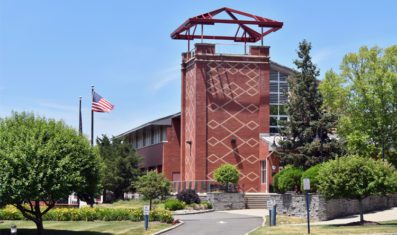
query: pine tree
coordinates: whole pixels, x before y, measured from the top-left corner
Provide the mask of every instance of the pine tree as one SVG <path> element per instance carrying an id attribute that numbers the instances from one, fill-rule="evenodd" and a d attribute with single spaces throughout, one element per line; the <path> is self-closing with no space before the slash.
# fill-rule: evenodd
<path id="1" fill-rule="evenodd" d="M 311 44 L 305 40 L 299 44 L 298 58 L 294 62 L 297 68 L 293 76 L 289 78 L 289 95 L 287 105 L 287 111 L 290 118 L 284 124 L 285 128 L 281 130 L 282 141 L 280 141 L 281 147 L 279 152 L 282 165 L 291 164 L 297 167 L 308 168 L 313 165 L 332 158 L 341 152 L 340 145 L 336 139 L 329 139 L 330 130 L 335 127 L 336 117 L 326 112 L 322 107 L 322 97 L 318 89 L 319 82 L 317 78 L 319 75 L 319 71 L 316 66 L 312 61 L 310 56 Z"/>

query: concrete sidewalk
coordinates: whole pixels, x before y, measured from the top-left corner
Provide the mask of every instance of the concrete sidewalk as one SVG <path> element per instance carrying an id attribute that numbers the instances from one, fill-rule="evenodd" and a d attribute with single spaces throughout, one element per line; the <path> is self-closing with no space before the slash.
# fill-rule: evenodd
<path id="1" fill-rule="evenodd" d="M 364 219 L 367 221 L 381 222 L 384 221 L 397 220 L 397 207 L 381 211 L 372 212 L 366 213 L 364 215 Z M 246 209 L 244 210 L 233 210 L 223 211 L 221 212 L 240 215 L 246 215 L 260 217 L 264 218 L 269 213 L 267 209 Z M 326 221 L 314 222 L 314 221 L 310 224 L 315 225 L 320 225 L 341 224 L 345 224 L 359 221 L 359 214 L 355 215 L 348 216 L 344 218 L 336 219 Z"/>
<path id="2" fill-rule="evenodd" d="M 387 210 L 364 213 L 364 220 L 369 221 L 378 222 L 394 220 L 397 220 L 397 207 L 393 207 L 395 208 L 387 209 Z M 330 220 L 328 221 L 314 222 L 311 224 L 316 225 L 339 224 L 345 224 L 359 221 L 359 214 L 355 215 L 354 215 L 343 218 Z"/>

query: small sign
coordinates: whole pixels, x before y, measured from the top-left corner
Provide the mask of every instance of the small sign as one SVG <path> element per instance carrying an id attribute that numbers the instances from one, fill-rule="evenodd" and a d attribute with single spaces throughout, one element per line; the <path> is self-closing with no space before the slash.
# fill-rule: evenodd
<path id="1" fill-rule="evenodd" d="M 150 213 L 150 206 L 148 205 L 144 205 L 143 210 L 143 215 L 149 215 Z"/>
<path id="2" fill-rule="evenodd" d="M 303 180 L 304 186 L 304 190 L 310 190 L 310 179 L 306 178 L 304 179 Z"/>
<path id="3" fill-rule="evenodd" d="M 268 201 L 267 202 L 267 207 L 268 209 L 272 209 L 272 208 L 275 204 L 275 202 L 271 200 L 270 200 Z"/>

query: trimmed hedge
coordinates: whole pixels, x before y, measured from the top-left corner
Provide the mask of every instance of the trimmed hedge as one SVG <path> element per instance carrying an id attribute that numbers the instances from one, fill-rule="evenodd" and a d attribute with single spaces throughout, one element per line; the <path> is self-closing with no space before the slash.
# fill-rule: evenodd
<path id="1" fill-rule="evenodd" d="M 317 165 L 311 167 L 304 172 L 303 173 L 301 179 L 301 189 L 303 192 L 303 179 L 307 178 L 310 179 L 310 192 L 317 192 L 317 189 L 319 182 L 317 178 L 319 171 L 320 170 L 322 165 L 321 164 L 317 164 Z"/>
<path id="2" fill-rule="evenodd" d="M 274 178 L 274 185 L 278 192 L 283 193 L 287 191 L 291 191 L 300 190 L 301 178 L 303 171 L 302 169 L 293 167 L 289 167 L 276 174 Z"/>
<path id="3" fill-rule="evenodd" d="M 174 211 L 184 209 L 184 203 L 180 201 L 179 200 L 174 198 L 169 198 L 171 199 L 167 199 L 164 204 L 164 208 L 168 210 Z"/>
<path id="4" fill-rule="evenodd" d="M 43 218 L 47 221 L 93 221 L 97 220 L 104 221 L 123 221 L 127 220 L 134 221 L 142 221 L 144 217 L 143 216 L 143 210 L 140 208 L 129 209 L 121 208 L 90 208 L 55 208 L 46 213 Z M 23 216 L 19 210 L 12 206 L 7 206 L 4 208 L 0 209 L 0 220 L 26 220 Z M 170 211 L 161 209 L 155 209 L 150 212 L 149 219 L 152 221 L 158 221 L 168 223 L 172 223 L 173 221 L 172 213 Z"/>

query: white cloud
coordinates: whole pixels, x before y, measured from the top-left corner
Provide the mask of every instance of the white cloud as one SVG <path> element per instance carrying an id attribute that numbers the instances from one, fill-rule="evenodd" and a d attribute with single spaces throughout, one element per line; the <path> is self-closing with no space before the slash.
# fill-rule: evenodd
<path id="1" fill-rule="evenodd" d="M 151 88 L 153 91 L 157 91 L 159 90 L 168 84 L 179 79 L 180 77 L 180 69 L 179 65 L 177 66 L 173 66 L 169 68 L 163 70 L 155 74 L 154 77 L 155 82 L 153 82 Z"/>
<path id="2" fill-rule="evenodd" d="M 320 64 L 329 60 L 335 55 L 335 50 L 331 48 L 320 48 L 319 50 L 315 50 L 313 53 L 312 59 L 316 64 Z"/>

